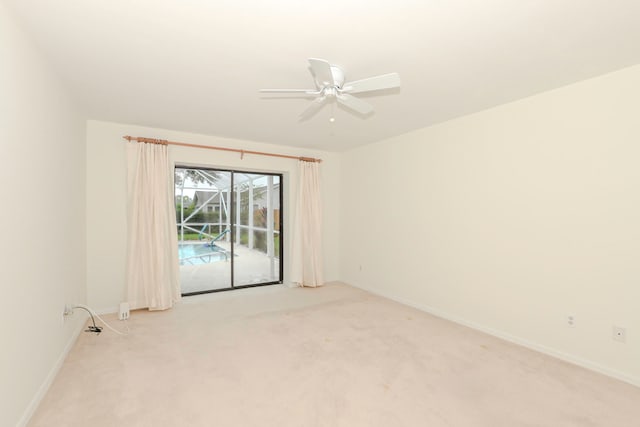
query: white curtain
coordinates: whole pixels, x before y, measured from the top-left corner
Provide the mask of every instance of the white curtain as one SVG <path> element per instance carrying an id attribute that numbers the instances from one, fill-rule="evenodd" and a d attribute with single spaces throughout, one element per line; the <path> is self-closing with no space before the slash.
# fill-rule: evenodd
<path id="1" fill-rule="evenodd" d="M 319 163 L 313 162 L 299 161 L 299 173 L 298 200 L 293 232 L 292 263 L 292 282 L 300 286 L 306 286 L 315 287 L 323 285 L 322 238 L 322 211 L 320 185 L 320 176 Z"/>
<path id="2" fill-rule="evenodd" d="M 126 145 L 127 154 L 128 192 L 128 228 L 127 273 L 126 278 L 128 293 L 128 301 L 132 309 L 148 308 L 150 310 L 162 310 L 170 308 L 180 299 L 179 271 L 177 247 L 177 231 L 173 191 L 173 170 L 170 164 L 167 145 L 129 142 Z"/>

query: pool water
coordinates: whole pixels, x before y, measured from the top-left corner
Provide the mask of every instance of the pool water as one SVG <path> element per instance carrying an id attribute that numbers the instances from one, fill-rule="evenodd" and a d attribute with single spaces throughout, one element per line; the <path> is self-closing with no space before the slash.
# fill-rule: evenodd
<path id="1" fill-rule="evenodd" d="M 222 248 L 216 245 L 211 245 L 207 243 L 198 243 L 194 244 L 178 244 L 178 253 L 180 261 L 180 265 L 195 265 L 206 264 L 227 259 L 226 251 Z"/>

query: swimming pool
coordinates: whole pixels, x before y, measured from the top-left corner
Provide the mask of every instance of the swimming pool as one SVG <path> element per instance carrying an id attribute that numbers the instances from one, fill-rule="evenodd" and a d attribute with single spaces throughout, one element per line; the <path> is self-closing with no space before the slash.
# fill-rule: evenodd
<path id="1" fill-rule="evenodd" d="M 208 243 L 186 243 L 178 245 L 178 252 L 180 263 L 180 265 L 195 265 L 206 264 L 223 260 L 226 260 L 228 256 L 226 251 L 222 248 L 216 245 L 211 245 Z"/>

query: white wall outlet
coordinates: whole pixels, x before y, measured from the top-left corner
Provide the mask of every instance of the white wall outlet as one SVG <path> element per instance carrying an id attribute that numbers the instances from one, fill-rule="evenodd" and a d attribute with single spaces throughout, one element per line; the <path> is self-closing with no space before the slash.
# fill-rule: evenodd
<path id="1" fill-rule="evenodd" d="M 566 319 L 567 325 L 570 327 L 575 327 L 575 317 L 572 315 L 568 315 Z"/>
<path id="2" fill-rule="evenodd" d="M 122 302 L 119 307 L 119 320 L 128 320 L 130 315 L 130 308 L 128 303 L 126 302 Z"/>
<path id="3" fill-rule="evenodd" d="M 626 342 L 626 328 L 620 327 L 614 325 L 612 328 L 612 336 L 613 340 L 624 343 Z"/>
<path id="4" fill-rule="evenodd" d="M 66 304 L 64 308 L 63 317 L 69 316 L 73 314 L 73 306 Z"/>

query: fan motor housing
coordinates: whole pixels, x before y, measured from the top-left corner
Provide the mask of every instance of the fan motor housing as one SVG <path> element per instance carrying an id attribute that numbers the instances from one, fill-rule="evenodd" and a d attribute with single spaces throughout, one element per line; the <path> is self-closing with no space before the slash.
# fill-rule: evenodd
<path id="1" fill-rule="evenodd" d="M 292 93 L 299 94 L 305 97 L 314 97 L 313 101 L 300 115 L 300 120 L 306 120 L 319 111 L 328 101 L 337 103 L 363 116 L 367 116 L 372 113 L 374 109 L 372 105 L 352 95 L 359 93 L 400 87 L 400 79 L 398 73 L 392 73 L 370 77 L 345 83 L 345 74 L 341 68 L 323 59 L 315 58 L 308 58 L 309 68 L 315 84 L 315 89 L 261 89 L 261 93 Z"/>

